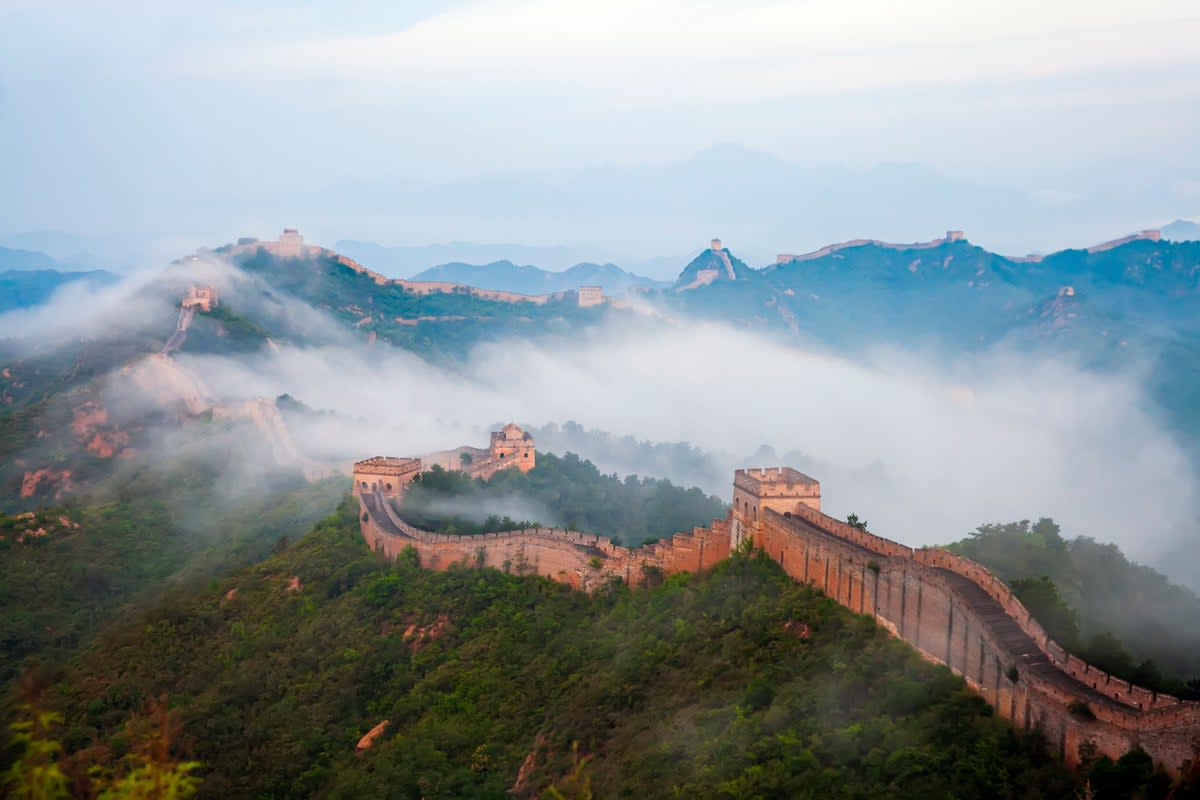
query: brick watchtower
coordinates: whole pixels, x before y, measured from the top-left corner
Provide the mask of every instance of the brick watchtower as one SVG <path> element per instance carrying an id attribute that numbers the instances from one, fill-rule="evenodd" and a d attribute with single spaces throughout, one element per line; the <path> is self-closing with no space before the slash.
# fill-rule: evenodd
<path id="1" fill-rule="evenodd" d="M 820 485 L 818 481 L 789 467 L 773 468 L 743 469 L 735 471 L 732 516 L 732 547 L 737 548 L 748 535 L 757 547 L 761 544 L 755 534 L 760 528 L 760 521 L 764 510 L 769 508 L 782 514 L 794 511 L 801 505 L 820 511 Z"/>
<path id="2" fill-rule="evenodd" d="M 385 496 L 394 498 L 402 496 L 409 482 L 421 472 L 422 464 L 421 459 L 376 456 L 356 463 L 353 468 L 354 494 L 381 492 Z"/>
<path id="3" fill-rule="evenodd" d="M 514 465 L 523 472 L 527 472 L 533 469 L 535 465 L 535 446 L 532 436 L 514 423 L 509 423 L 500 430 L 491 432 L 490 453 L 492 457 L 501 461 L 501 466 Z"/>

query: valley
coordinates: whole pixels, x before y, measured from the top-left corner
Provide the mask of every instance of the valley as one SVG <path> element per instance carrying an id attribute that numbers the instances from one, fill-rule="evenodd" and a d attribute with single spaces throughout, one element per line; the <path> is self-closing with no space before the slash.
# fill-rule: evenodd
<path id="1" fill-rule="evenodd" d="M 854 638 L 841 645 L 873 652 L 890 632 L 921 669 L 920 685 L 943 685 L 965 703 L 955 713 L 979 747 L 1000 748 L 1025 796 L 1057 796 L 1085 776 L 1095 787 L 1134 781 L 1155 796 L 1173 783 L 1189 786 L 1195 661 L 1186 652 L 1140 636 L 1118 619 L 1123 660 L 1113 676 L 1057 644 L 1011 589 L 1038 575 L 987 551 L 974 551 L 983 567 L 944 552 L 885 541 L 786 496 L 760 507 L 741 495 L 739 470 L 732 505 L 661 478 L 611 477 L 575 454 L 535 453 L 542 429 L 550 440 L 651 475 L 703 475 L 710 486 L 731 455 L 682 443 L 607 439 L 600 431 L 510 426 L 494 434 L 492 451 L 454 444 L 444 419 L 425 433 L 388 426 L 377 429 L 386 441 L 433 444 L 412 484 L 413 500 L 395 503 L 374 475 L 358 474 L 352 442 L 378 439 L 360 428 L 352 410 L 308 405 L 314 395 L 300 383 L 280 384 L 287 392 L 232 391 L 241 367 L 309 351 L 351 354 L 377 373 L 401 354 L 431 376 L 469 371 L 476 352 L 529 341 L 549 353 L 617 325 L 653 331 L 716 323 L 743 326 L 755 336 L 785 336 L 787 348 L 816 348 L 824 359 L 853 356 L 863 340 L 861 331 L 834 323 L 852 296 L 860 312 L 885 293 L 873 335 L 952 340 L 964 355 L 1007 346 L 1020 352 L 1071 352 L 1100 375 L 1168 339 L 1189 348 L 1190 322 L 1174 316 L 1194 290 L 1184 266 L 1197 256 L 1189 246 L 1141 237 L 1081 254 L 1014 261 L 979 250 L 959 235 L 915 247 L 856 241 L 756 271 L 715 243 L 682 271 L 673 288 L 641 286 L 585 302 L 581 286 L 538 296 L 444 282 L 391 279 L 301 239 L 297 231 L 274 243 L 250 240 L 179 260 L 119 301 L 145 308 L 132 326 L 100 316 L 92 334 L 6 343 L 6 663 L 14 665 L 4 678 L 49 682 L 66 724 L 56 735 L 75 760 L 89 752 L 106 770 L 121 756 L 119 730 L 147 697 L 168 693 L 190 733 L 200 737 L 201 796 L 299 791 L 299 796 L 352 796 L 382 776 L 442 797 L 466 791 L 534 796 L 557 785 L 626 792 L 649 754 L 635 746 L 636 712 L 604 735 L 549 707 L 512 728 L 513 739 L 493 736 L 462 766 L 463 740 L 440 738 L 449 718 L 397 707 L 373 686 L 383 662 L 372 661 L 368 673 L 353 665 L 301 660 L 309 669 L 341 676 L 341 701 L 309 722 L 307 773 L 294 774 L 284 761 L 252 775 L 231 769 L 233 744 L 219 721 L 257 701 L 248 684 L 277 680 L 278 661 L 227 672 L 269 646 L 256 634 L 231 651 L 205 643 L 244 630 L 243 613 L 273 615 L 271 648 L 321 640 L 343 593 L 404 622 L 378 623 L 403 682 L 432 679 L 496 612 L 395 594 L 391 576 L 559 597 L 584 618 L 628 605 L 668 601 L 676 591 L 724 592 L 725 580 L 755 581 L 737 590 L 825 604 L 779 622 L 781 640 L 808 647 L 823 624 L 810 621 L 845 616 Z M 697 791 L 743 797 L 770 769 L 712 751 L 712 771 L 669 779 Z M 776 697 L 791 690 L 753 678 L 742 686 L 700 677 L 742 715 L 783 714 L 785 726 L 802 724 Z M 395 759 L 407 737 L 427 729 L 441 768 L 361 773 L 359 759 Z M 885 780 L 897 796 L 926 796 L 937 784 L 911 782 L 868 758 L 833 780 L 847 792 L 852 783 Z M 950 694 L 876 710 L 891 726 L 924 725 L 925 703 L 948 703 Z M 646 707 L 694 714 L 652 675 L 641 672 Z M 573 696 L 574 673 L 555 673 L 564 702 L 597 713 L 609 699 Z M 1200 610 L 1200 599 L 1176 586 L 1163 620 Z M 290 689 L 261 698 L 314 712 L 324 704 Z M 302 745 L 261 726 L 254 746 L 271 750 Z M 478 731 L 515 711 L 480 706 Z M 1089 584 L 1070 587 L 1072 601 L 1087 610 L 1095 605 Z M 981 797 L 1017 784 L 969 777 Z M 1169 584 L 1121 559 L 1131 582 Z M 801 781 L 809 767 L 795 761 L 771 780 Z M 889 671 L 872 672 L 879 693 L 896 691 Z M 201 690 L 182 664 L 226 688 Z M 517 430 L 517 449 L 496 449 L 496 437 Z M 545 579 L 585 591 L 568 602 Z M 467 691 L 459 677 L 424 691 Z M 339 515 L 303 531 L 341 498 Z M 361 653 L 366 640 L 323 645 Z M 131 676 L 119 686 L 101 677 L 110 669 Z M 1148 302 L 1161 312 L 1148 337 Z M 262 707 L 268 726 L 284 706 Z"/>

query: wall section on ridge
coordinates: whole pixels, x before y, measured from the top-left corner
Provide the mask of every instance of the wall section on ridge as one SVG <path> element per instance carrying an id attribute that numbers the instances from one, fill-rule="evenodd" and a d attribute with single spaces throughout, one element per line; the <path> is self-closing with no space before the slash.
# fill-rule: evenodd
<path id="1" fill-rule="evenodd" d="M 756 522 L 740 521 L 755 542 L 793 578 L 814 586 L 853 612 L 871 615 L 879 624 L 917 649 L 925 659 L 948 666 L 994 707 L 998 714 L 1024 730 L 1040 729 L 1051 747 L 1074 767 L 1089 748 L 1115 759 L 1139 745 L 1173 775 L 1200 750 L 1200 706 L 1126 684 L 1068 656 L 1051 641 L 1007 587 L 978 564 L 943 550 L 913 550 L 849 526 L 810 509 L 801 508 L 786 514 L 767 509 Z"/>
<path id="2" fill-rule="evenodd" d="M 994 707 L 998 714 L 1024 730 L 1039 729 L 1053 750 L 1074 766 L 1089 751 L 1115 759 L 1140 746 L 1171 774 L 1177 774 L 1200 753 L 1200 703 L 1186 702 L 1120 681 L 1070 655 L 1053 642 L 1008 587 L 982 566 L 943 549 L 913 549 L 836 520 L 819 511 L 819 485 L 797 472 L 777 470 L 738 471 L 734 505 L 726 519 L 634 549 L 621 547 L 601 536 L 558 529 L 537 528 L 472 536 L 439 535 L 405 524 L 384 492 L 356 486 L 363 535 L 371 547 L 393 559 L 410 546 L 423 566 L 443 570 L 455 565 L 493 567 L 520 574 L 538 574 L 589 592 L 617 578 L 634 587 L 651 581 L 655 575 L 704 570 L 729 557 L 731 550 L 746 539 L 772 557 L 791 578 L 815 587 L 853 612 L 869 615 L 893 635 L 912 645 L 925 659 L 948 666 Z M 768 488 L 755 491 L 755 480 Z"/>
<path id="3" fill-rule="evenodd" d="M 730 553 L 730 521 L 714 519 L 713 524 L 633 549 L 623 547 L 602 536 L 561 529 L 537 528 L 463 536 L 438 534 L 416 528 L 403 521 L 382 493 L 358 492 L 361 532 L 371 548 L 393 559 L 412 546 L 422 567 L 443 570 L 455 565 L 492 567 L 519 574 L 538 574 L 588 592 L 616 578 L 634 587 L 649 581 L 652 575 L 700 571 L 727 559 Z"/>

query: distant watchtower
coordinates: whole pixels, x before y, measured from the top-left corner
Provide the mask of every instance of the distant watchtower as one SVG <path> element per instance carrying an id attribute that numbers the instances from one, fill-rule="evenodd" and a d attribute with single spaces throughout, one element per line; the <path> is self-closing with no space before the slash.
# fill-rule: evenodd
<path id="1" fill-rule="evenodd" d="M 712 238 L 710 245 L 710 249 L 714 251 L 719 251 L 723 249 L 721 240 L 718 238 Z"/>
<path id="2" fill-rule="evenodd" d="M 740 469 L 735 472 L 732 516 L 733 522 L 733 546 L 737 547 L 745 536 L 750 536 L 758 526 L 764 510 L 770 509 L 783 514 L 793 511 L 801 505 L 820 511 L 820 485 L 818 481 L 789 467 L 775 467 L 755 469 Z"/>
<path id="3" fill-rule="evenodd" d="M 276 254 L 282 257 L 297 257 L 301 256 L 304 248 L 303 237 L 297 229 L 293 228 L 285 228 L 280 236 L 278 241 L 274 249 Z"/>
<path id="4" fill-rule="evenodd" d="M 509 423 L 500 430 L 491 432 L 490 450 L 491 456 L 501 461 L 504 466 L 513 465 L 523 472 L 527 472 L 533 469 L 535 465 L 535 446 L 532 436 L 514 423 Z"/>
<path id="5" fill-rule="evenodd" d="M 578 307 L 583 308 L 604 304 L 603 288 L 599 286 L 580 286 L 577 291 Z"/>

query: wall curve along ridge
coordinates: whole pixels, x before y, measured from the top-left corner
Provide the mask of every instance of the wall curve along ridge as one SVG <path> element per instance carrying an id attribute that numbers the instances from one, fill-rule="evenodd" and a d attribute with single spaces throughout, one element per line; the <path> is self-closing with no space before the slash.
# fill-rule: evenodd
<path id="1" fill-rule="evenodd" d="M 1172 775 L 1179 775 L 1200 755 L 1200 703 L 1184 701 L 1119 680 L 1067 653 L 1049 637 L 1007 586 L 979 564 L 940 548 L 914 549 L 834 519 L 819 510 L 819 484 L 794 470 L 775 468 L 768 470 L 740 470 L 735 474 L 734 503 L 726 519 L 635 549 L 622 547 L 601 536 L 559 529 L 539 528 L 465 536 L 441 535 L 405 524 L 392 504 L 399 499 L 356 479 L 362 532 L 369 545 L 392 559 L 411 546 L 424 567 L 444 570 L 453 565 L 487 566 L 524 574 L 540 574 L 588 592 L 616 578 L 636 587 L 656 575 L 703 570 L 728 557 L 732 549 L 747 541 L 771 556 L 791 578 L 813 586 L 853 612 L 870 615 L 891 634 L 912 645 L 925 659 L 947 666 L 993 706 L 998 714 L 1024 730 L 1040 729 L 1050 747 L 1074 767 L 1089 751 L 1115 759 L 1139 746 Z"/>

